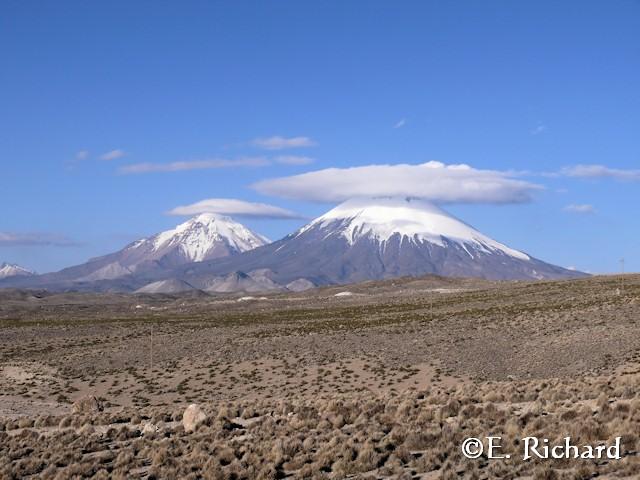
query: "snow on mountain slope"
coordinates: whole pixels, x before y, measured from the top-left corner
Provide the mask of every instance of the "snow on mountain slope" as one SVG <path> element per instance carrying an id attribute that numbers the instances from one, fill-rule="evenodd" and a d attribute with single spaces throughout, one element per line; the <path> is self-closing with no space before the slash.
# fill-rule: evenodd
<path id="1" fill-rule="evenodd" d="M 10 264 L 5 262 L 5 263 L 0 264 L 0 279 L 19 276 L 30 276 L 35 275 L 35 273 L 25 268 L 15 264 Z"/>
<path id="2" fill-rule="evenodd" d="M 319 217 L 299 231 L 298 235 L 314 227 L 326 228 L 330 226 L 336 227 L 352 246 L 359 238 L 369 238 L 383 243 L 388 241 L 395 235 L 399 235 L 411 242 L 427 242 L 443 247 L 444 239 L 460 244 L 473 257 L 467 246 L 489 253 L 498 251 L 522 260 L 530 260 L 529 256 L 522 252 L 510 248 L 490 238 L 432 204 L 424 201 L 413 199 L 383 198 L 381 199 L 356 199 L 347 201 Z"/>
<path id="3" fill-rule="evenodd" d="M 152 244 L 152 251 L 157 252 L 166 250 L 177 246 L 189 261 L 201 261 L 207 258 L 216 245 L 222 243 L 235 253 L 240 253 L 269 243 L 268 239 L 253 232 L 243 225 L 228 217 L 212 213 L 203 213 L 179 225 L 175 228 L 158 234 L 150 238 L 134 243 L 130 248 L 138 248 L 148 243 Z"/>
<path id="4" fill-rule="evenodd" d="M 116 252 L 91 259 L 85 263 L 64 269 L 58 272 L 27 278 L 2 281 L 5 286 L 45 286 L 49 288 L 81 288 L 87 290 L 95 288 L 107 288 L 129 290 L 139 288 L 157 279 L 162 279 L 164 273 L 178 266 L 236 255 L 269 243 L 267 239 L 228 217 L 210 213 L 205 213 L 192 218 L 174 228 L 134 242 Z"/>
<path id="5" fill-rule="evenodd" d="M 295 290 L 324 285 L 349 283 L 406 276 L 438 275 L 448 277 L 475 277 L 496 280 L 528 280 L 574 278 L 586 275 L 549 264 L 496 241 L 430 203 L 406 198 L 350 199 L 295 232 L 267 246 L 267 240 L 227 217 L 211 214 L 199 215 L 173 229 L 133 243 L 118 252 L 91 260 L 87 263 L 52 274 L 1 281 L 0 286 L 30 285 L 39 287 L 134 291 L 143 288 L 155 292 L 181 290 L 188 286 L 211 293 L 240 291 Z"/>
<path id="6" fill-rule="evenodd" d="M 272 273 L 270 279 L 283 286 L 302 278 L 314 285 L 340 284 L 405 276 L 418 276 L 430 274 L 452 277 L 476 277 L 495 280 L 574 278 L 584 274 L 548 264 L 493 239 L 428 202 L 404 198 L 351 199 L 314 220 L 296 232 L 267 246 L 213 262 L 204 262 L 175 270 L 174 275 L 201 288 L 208 278 L 222 276 L 235 272 L 245 273 L 268 268 Z"/>
<path id="7" fill-rule="evenodd" d="M 228 217 L 211 213 L 205 213 L 192 218 L 174 228 L 134 242 L 119 252 L 89 261 L 97 267 L 86 275 L 79 277 L 76 281 L 88 281 L 107 280 L 155 269 L 163 269 L 185 264 L 224 257 L 239 254 L 263 245 L 269 242 L 266 238 L 253 232 L 243 225 Z"/>

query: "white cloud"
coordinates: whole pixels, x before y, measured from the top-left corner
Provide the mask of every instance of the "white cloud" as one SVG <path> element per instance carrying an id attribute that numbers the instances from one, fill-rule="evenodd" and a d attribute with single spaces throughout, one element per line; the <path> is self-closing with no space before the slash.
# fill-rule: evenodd
<path id="1" fill-rule="evenodd" d="M 547 126 L 543 124 L 540 124 L 530 131 L 531 135 L 539 135 L 543 133 L 547 130 Z"/>
<path id="2" fill-rule="evenodd" d="M 75 158 L 78 161 L 86 160 L 88 157 L 89 156 L 89 152 L 86 150 L 81 150 L 76 153 Z"/>
<path id="3" fill-rule="evenodd" d="M 202 213 L 216 213 L 225 215 L 251 217 L 274 218 L 302 218 L 301 216 L 289 210 L 275 206 L 262 203 L 249 202 L 237 199 L 215 198 L 203 200 L 189 205 L 179 206 L 167 212 L 167 214 L 171 215 L 190 216 Z"/>
<path id="4" fill-rule="evenodd" d="M 127 154 L 123 150 L 117 149 L 104 153 L 100 157 L 101 160 L 110 161 L 119 159 L 124 157 Z"/>
<path id="5" fill-rule="evenodd" d="M 50 233 L 26 233 L 0 232 L 0 246 L 53 246 L 66 247 L 79 245 L 78 243 L 64 236 Z"/>
<path id="6" fill-rule="evenodd" d="M 279 156 L 275 158 L 276 163 L 291 165 L 307 165 L 313 163 L 314 159 L 310 157 L 304 156 L 287 155 L 283 156 Z"/>
<path id="7" fill-rule="evenodd" d="M 266 138 L 258 138 L 253 140 L 252 144 L 260 148 L 268 150 L 278 150 L 294 148 L 309 147 L 317 146 L 317 143 L 308 137 L 303 136 L 286 138 L 279 136 L 273 136 Z"/>
<path id="8" fill-rule="evenodd" d="M 560 171 L 560 175 L 579 178 L 611 178 L 619 180 L 623 180 L 640 181 L 640 170 L 636 169 L 620 169 L 612 168 L 602 165 L 577 165 L 575 166 L 567 167 Z"/>
<path id="9" fill-rule="evenodd" d="M 406 120 L 407 119 L 403 118 L 397 122 L 393 127 L 395 129 L 397 129 L 402 127 L 406 124 Z"/>
<path id="10" fill-rule="evenodd" d="M 406 196 L 420 198 L 440 203 L 520 203 L 529 201 L 533 191 L 541 189 L 541 186 L 513 178 L 511 173 L 488 170 L 475 169 L 467 165 L 447 165 L 434 161 L 423 164 L 374 165 L 346 168 L 330 168 L 293 176 L 264 180 L 253 185 L 254 189 L 265 194 L 294 199 L 333 203 L 356 197 Z"/>
<path id="11" fill-rule="evenodd" d="M 585 214 L 594 214 L 596 213 L 595 209 L 593 205 L 587 204 L 571 204 L 566 206 L 563 210 L 570 213 Z"/>
<path id="12" fill-rule="evenodd" d="M 271 164 L 268 160 L 262 157 L 252 157 L 232 160 L 228 159 L 211 159 L 205 160 L 183 161 L 168 163 L 143 163 L 128 165 L 119 168 L 118 172 L 122 174 L 137 174 L 157 172 L 172 172 L 192 170 L 225 168 L 244 167 L 256 167 L 265 166 Z"/>

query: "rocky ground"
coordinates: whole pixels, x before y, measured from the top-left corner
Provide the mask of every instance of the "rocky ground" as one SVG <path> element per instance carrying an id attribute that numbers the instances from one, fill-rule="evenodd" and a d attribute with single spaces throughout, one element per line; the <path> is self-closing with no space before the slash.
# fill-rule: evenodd
<path id="1" fill-rule="evenodd" d="M 102 295 L 12 291 L 0 292 L 0 478 L 320 478 L 593 478 L 635 478 L 640 469 L 638 429 L 640 416 L 640 275 L 555 282 L 492 282 L 431 278 L 398 280 L 320 289 L 297 294 L 238 296 Z M 558 439 L 566 437 L 595 444 L 623 436 L 622 460 L 522 460 L 517 454 L 526 435 Z M 465 437 L 502 434 L 510 460 L 464 459 L 460 447 Z M 183 415 L 188 404 L 198 404 L 198 421 L 185 425 Z"/>

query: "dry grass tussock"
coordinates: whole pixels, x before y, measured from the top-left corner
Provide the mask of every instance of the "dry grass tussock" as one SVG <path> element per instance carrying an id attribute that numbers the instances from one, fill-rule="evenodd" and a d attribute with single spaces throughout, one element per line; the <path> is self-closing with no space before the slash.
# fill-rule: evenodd
<path id="1" fill-rule="evenodd" d="M 299 294 L 277 294 L 260 301 L 240 302 L 233 296 L 202 297 L 0 293 L 0 479 L 37 478 L 335 479 L 350 478 L 375 479 L 536 479 L 639 478 L 640 385 L 640 274 L 623 278 L 599 277 L 567 282 L 489 282 L 431 278 L 394 280 L 350 286 L 353 296 L 333 297 L 340 289 L 320 289 Z M 522 439 L 526 436 L 548 438 L 553 442 L 569 435 L 576 444 L 596 444 L 622 437 L 622 459 L 611 461 L 586 460 L 522 461 Z M 460 447 L 464 437 L 502 436 L 503 452 L 513 456 L 506 460 L 464 459 Z M 194 431 L 185 431 L 182 414 L 191 402 L 199 405 L 205 416 L 194 416 Z M 71 403 L 89 394 L 96 398 L 71 414 Z"/>
<path id="2" fill-rule="evenodd" d="M 485 478 L 584 479 L 599 475 L 634 476 L 640 469 L 640 459 L 635 454 L 639 447 L 640 397 L 636 392 L 637 376 L 590 377 L 590 379 L 467 383 L 451 388 L 437 387 L 424 391 L 408 391 L 399 395 L 370 396 L 359 394 L 322 399 L 265 400 L 201 405 L 208 416 L 192 433 L 186 433 L 181 423 L 181 408 L 150 407 L 142 411 L 101 412 L 92 415 L 42 416 L 35 419 L 3 420 L 0 424 L 0 478 L 17 479 L 32 476 L 45 479 L 78 478 L 129 478 L 134 477 L 203 479 L 350 478 Z M 624 458 L 618 461 L 564 460 L 521 461 L 521 437 L 534 436 L 558 440 L 568 435 L 577 443 L 599 443 L 622 437 Z M 464 437 L 490 435 L 502 435 L 503 452 L 513 455 L 509 460 L 465 459 L 459 450 Z"/>

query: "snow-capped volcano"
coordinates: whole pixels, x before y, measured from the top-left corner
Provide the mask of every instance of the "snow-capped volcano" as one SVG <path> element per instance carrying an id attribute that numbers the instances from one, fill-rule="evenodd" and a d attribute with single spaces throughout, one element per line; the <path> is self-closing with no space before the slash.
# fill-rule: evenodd
<path id="1" fill-rule="evenodd" d="M 31 276 L 36 274 L 34 272 L 25 268 L 15 264 L 11 264 L 4 262 L 0 264 L 0 279 L 19 276 Z"/>
<path id="2" fill-rule="evenodd" d="M 482 233 L 438 207 L 424 201 L 404 198 L 350 199 L 281 240 L 268 244 L 266 239 L 227 217 L 211 214 L 198 215 L 172 229 L 132 243 L 118 252 L 91 260 L 84 264 L 47 275 L 1 280 L 0 286 L 35 286 L 58 289 L 110 290 L 167 293 L 189 290 L 216 292 L 302 289 L 317 285 L 340 284 L 405 276 L 420 276 L 430 274 L 452 277 L 477 277 L 494 280 L 536 279 L 555 279 L 579 277 L 586 274 L 551 265 L 501 243 Z"/>
<path id="3" fill-rule="evenodd" d="M 200 288 L 209 277 L 226 275 L 232 272 L 250 273 L 261 269 L 271 271 L 270 278 L 281 286 L 298 281 L 306 281 L 318 285 L 355 282 L 404 276 L 417 276 L 429 274 L 462 277 L 478 277 L 495 280 L 565 278 L 584 275 L 545 263 L 495 240 L 454 217 L 438 207 L 424 201 L 404 198 L 351 199 L 317 218 L 296 232 L 267 246 L 215 262 L 203 262 L 187 269 L 176 269 L 176 276 Z"/>
<path id="4" fill-rule="evenodd" d="M 416 243 L 428 242 L 441 247 L 445 247 L 445 242 L 454 242 L 459 244 L 472 255 L 471 250 L 479 250 L 486 253 L 498 252 L 527 261 L 531 258 L 526 254 L 508 247 L 488 237 L 434 205 L 424 201 L 413 199 L 382 198 L 373 200 L 365 199 L 357 199 L 346 201 L 313 221 L 299 231 L 298 236 L 311 229 L 331 230 L 341 235 L 352 245 L 361 239 L 371 239 L 383 245 L 397 235 L 404 241 Z"/>
<path id="5" fill-rule="evenodd" d="M 102 265 L 89 273 L 76 279 L 83 282 L 101 280 L 108 280 L 146 271 L 171 268 L 184 264 L 219 258 L 239 254 L 260 246 L 267 244 L 269 240 L 228 217 L 212 213 L 204 213 L 190 219 L 174 228 L 134 242 L 115 254 L 90 260 L 88 264 Z"/>
<path id="6" fill-rule="evenodd" d="M 163 256 L 175 250 L 188 262 L 196 262 L 244 252 L 269 243 L 267 238 L 253 232 L 243 225 L 228 217 L 212 213 L 203 213 L 179 225 L 173 229 L 162 232 L 149 238 L 140 240 L 130 245 L 126 250 L 134 251 L 144 249 L 151 257 Z"/>
<path id="7" fill-rule="evenodd" d="M 161 277 L 173 268 L 186 264 L 236 255 L 269 243 L 267 239 L 228 217 L 211 213 L 205 213 L 192 218 L 174 228 L 134 242 L 117 252 L 91 259 L 86 263 L 49 274 L 39 276 L 13 283 L 19 286 L 54 286 L 51 288 L 78 288 L 81 283 L 83 288 L 94 289 L 93 284 L 110 282 L 106 288 L 113 288 L 119 290 L 136 290 L 140 283 L 152 278 Z"/>

